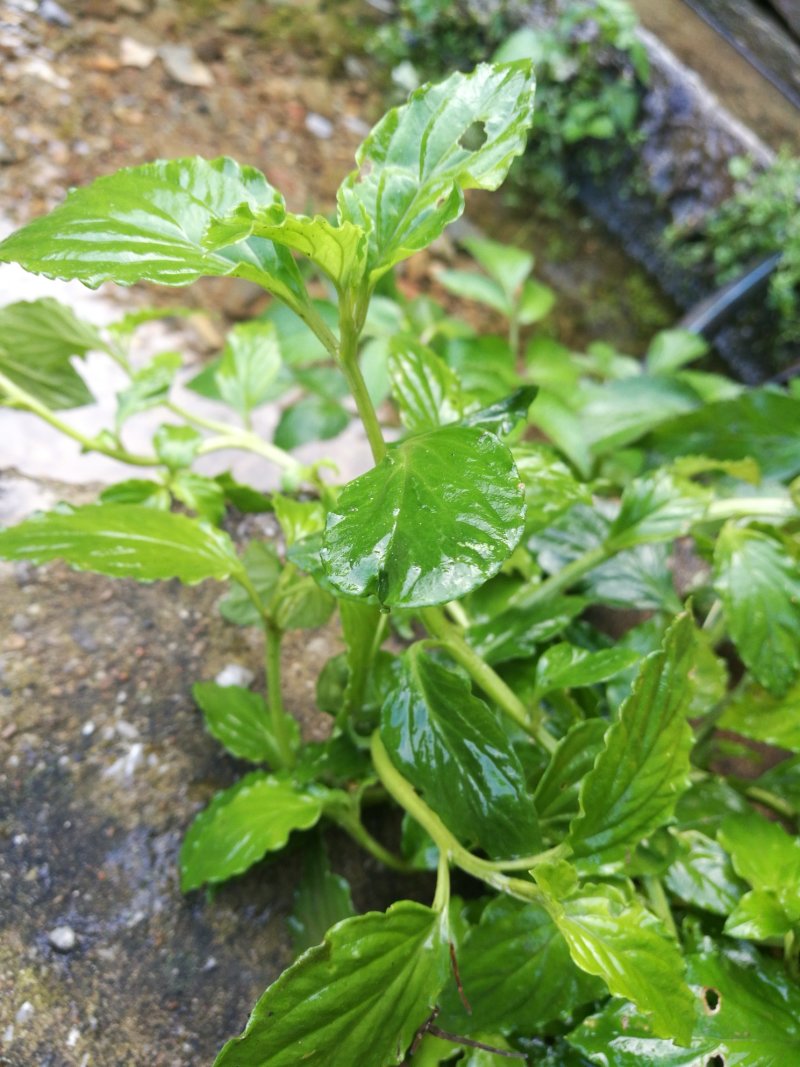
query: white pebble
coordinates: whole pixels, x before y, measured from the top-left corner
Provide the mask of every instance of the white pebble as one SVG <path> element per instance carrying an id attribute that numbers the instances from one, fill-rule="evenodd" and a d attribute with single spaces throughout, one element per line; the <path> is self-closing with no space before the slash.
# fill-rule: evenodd
<path id="1" fill-rule="evenodd" d="M 237 685 L 235 686 L 246 687 L 250 685 L 254 679 L 255 675 L 250 669 L 240 664 L 230 663 L 223 668 L 218 674 L 215 679 L 216 684 L 223 687 Z"/>
<path id="2" fill-rule="evenodd" d="M 16 1023 L 20 1025 L 24 1025 L 34 1016 L 35 1012 L 33 1004 L 29 1001 L 24 1001 L 16 1013 L 15 1018 Z"/>
<path id="3" fill-rule="evenodd" d="M 50 931 L 48 935 L 48 939 L 51 945 L 60 952 L 68 952 L 74 949 L 77 943 L 77 936 L 74 930 L 69 926 L 59 926 Z"/>

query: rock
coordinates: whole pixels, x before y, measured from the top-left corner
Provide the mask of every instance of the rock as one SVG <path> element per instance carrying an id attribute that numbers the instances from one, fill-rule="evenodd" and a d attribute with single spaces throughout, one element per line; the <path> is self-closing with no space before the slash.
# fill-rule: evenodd
<path id="1" fill-rule="evenodd" d="M 66 925 L 57 927 L 52 930 L 48 933 L 48 940 L 54 949 L 60 952 L 67 953 L 73 950 L 77 944 L 77 936 L 72 927 Z"/>
<path id="2" fill-rule="evenodd" d="M 194 87 L 207 88 L 215 84 L 211 71 L 196 56 L 189 45 L 162 45 L 158 51 L 167 72 L 178 83 Z"/>
<path id="3" fill-rule="evenodd" d="M 326 140 L 331 138 L 334 130 L 333 123 L 328 119 L 323 116 L 313 112 L 309 112 L 305 118 L 305 126 L 315 137 Z"/>
<path id="4" fill-rule="evenodd" d="M 251 684 L 255 676 L 253 671 L 243 665 L 235 663 L 230 663 L 223 668 L 217 675 L 215 679 L 216 684 L 220 686 L 237 686 L 246 687 Z"/>
<path id="5" fill-rule="evenodd" d="M 35 1012 L 33 1004 L 29 1001 L 24 1001 L 16 1013 L 15 1018 L 15 1022 L 19 1025 L 25 1025 L 34 1016 Z"/>
<path id="6" fill-rule="evenodd" d="M 44 20 L 56 25 L 66 28 L 70 27 L 73 22 L 72 16 L 59 4 L 54 0 L 42 0 L 39 6 L 38 13 Z"/>
<path id="7" fill-rule="evenodd" d="M 158 53 L 157 49 L 127 36 L 120 39 L 120 62 L 122 66 L 145 69 L 151 65 L 156 58 Z"/>

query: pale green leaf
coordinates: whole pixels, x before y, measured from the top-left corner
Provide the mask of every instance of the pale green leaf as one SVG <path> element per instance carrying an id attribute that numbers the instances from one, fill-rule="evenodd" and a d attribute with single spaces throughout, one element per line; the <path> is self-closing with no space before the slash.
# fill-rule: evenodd
<path id="1" fill-rule="evenodd" d="M 142 505 L 110 505 L 84 506 L 71 511 L 46 513 L 0 532 L 0 557 L 42 563 L 61 558 L 76 568 L 116 577 L 130 577 L 143 581 L 176 578 L 189 585 L 210 578 L 219 580 L 242 573 L 242 565 L 227 534 L 203 525 L 185 516 L 161 511 Z"/>
<path id="2" fill-rule="evenodd" d="M 393 398 L 404 426 L 412 432 L 427 430 L 459 420 L 465 408 L 466 400 L 455 375 L 439 356 L 426 346 L 404 334 L 390 342 L 388 368 Z"/>
<path id="3" fill-rule="evenodd" d="M 125 421 L 133 415 L 166 403 L 169 397 L 170 388 L 182 363 L 181 354 L 174 352 L 163 352 L 154 357 L 147 365 L 133 375 L 129 384 L 117 394 L 116 428 L 118 432 Z"/>
<path id="4" fill-rule="evenodd" d="M 221 686 L 211 682 L 195 683 L 192 689 L 193 697 L 203 712 L 209 732 L 234 756 L 255 763 L 266 763 L 279 768 L 283 763 L 283 758 L 271 724 L 270 713 L 264 700 L 259 694 L 235 685 Z M 284 729 L 294 749 L 299 746 L 300 737 L 298 724 L 290 715 L 284 715 Z"/>
<path id="5" fill-rule="evenodd" d="M 237 324 L 228 332 L 225 348 L 215 374 L 220 398 L 246 419 L 252 410 L 265 401 L 280 369 L 281 361 L 275 325 L 267 321 L 256 320 L 251 322 Z"/>
<path id="6" fill-rule="evenodd" d="M 207 883 L 219 883 L 243 872 L 264 857 L 267 852 L 280 850 L 285 846 L 292 831 L 309 829 L 317 823 L 323 812 L 324 790 L 317 793 L 300 792 L 292 783 L 255 770 L 229 788 L 217 794 L 208 806 L 195 818 L 184 839 L 180 854 L 181 886 L 185 893 Z"/>

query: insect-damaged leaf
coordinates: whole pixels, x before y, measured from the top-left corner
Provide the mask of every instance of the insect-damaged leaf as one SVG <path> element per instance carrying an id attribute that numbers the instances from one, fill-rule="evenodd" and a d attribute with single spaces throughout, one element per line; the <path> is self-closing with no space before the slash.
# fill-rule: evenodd
<path id="1" fill-rule="evenodd" d="M 390 448 L 386 456 L 375 468 L 345 486 L 333 511 L 329 513 L 321 557 L 329 580 L 343 594 L 354 597 L 372 597 L 389 606 L 416 607 L 438 604 L 461 597 L 496 573 L 517 545 L 523 531 L 524 507 L 523 491 L 509 450 L 492 434 L 476 428 L 448 426 L 414 436 Z"/>
<path id="2" fill-rule="evenodd" d="M 218 1056 L 213 1067 L 349 1067 L 393 1067 L 401 1062 L 419 1027 L 429 1018 L 446 978 L 449 956 L 440 914 L 415 902 L 401 901 L 384 913 L 372 913 L 344 920 L 331 929 L 322 945 L 310 949 L 261 996 L 242 1036 L 227 1043 Z"/>
<path id="3" fill-rule="evenodd" d="M 368 268 L 373 281 L 399 261 L 430 244 L 463 210 L 465 188 L 496 189 L 503 181 L 514 158 L 522 153 L 533 114 L 534 81 L 528 61 L 496 66 L 482 64 L 469 74 L 455 73 L 439 84 L 424 86 L 411 95 L 408 103 L 387 113 L 361 145 L 356 156 L 359 168 L 346 179 L 339 191 L 339 216 L 342 223 L 352 222 L 369 231 Z"/>

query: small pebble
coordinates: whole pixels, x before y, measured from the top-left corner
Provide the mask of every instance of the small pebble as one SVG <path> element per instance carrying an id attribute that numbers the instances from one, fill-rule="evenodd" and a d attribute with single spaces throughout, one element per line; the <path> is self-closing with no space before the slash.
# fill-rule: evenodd
<path id="1" fill-rule="evenodd" d="M 39 6 L 39 15 L 48 22 L 66 28 L 72 25 L 73 20 L 70 14 L 54 0 L 42 0 Z"/>
<path id="2" fill-rule="evenodd" d="M 24 1001 L 16 1013 L 15 1018 L 15 1022 L 20 1025 L 25 1025 L 34 1016 L 35 1012 L 33 1004 L 29 1001 Z"/>
<path id="3" fill-rule="evenodd" d="M 313 112 L 309 112 L 306 116 L 305 121 L 305 126 L 316 138 L 328 140 L 332 137 L 334 128 L 332 122 L 323 116 Z"/>
<path id="4" fill-rule="evenodd" d="M 215 679 L 216 684 L 220 686 L 237 686 L 246 687 L 250 685 L 255 677 L 255 673 L 248 668 L 240 664 L 230 663 L 225 666 L 217 675 Z"/>
<path id="5" fill-rule="evenodd" d="M 51 945 L 57 950 L 61 952 L 70 952 L 76 947 L 77 941 L 77 936 L 74 930 L 69 926 L 59 926 L 50 931 L 48 935 L 48 939 Z"/>

